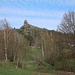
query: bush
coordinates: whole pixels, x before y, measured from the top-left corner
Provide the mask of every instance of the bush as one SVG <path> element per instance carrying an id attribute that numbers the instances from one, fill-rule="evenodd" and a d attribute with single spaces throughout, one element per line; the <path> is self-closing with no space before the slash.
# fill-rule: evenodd
<path id="1" fill-rule="evenodd" d="M 56 70 L 63 70 L 62 62 L 60 61 L 55 61 L 55 64 Z"/>
<path id="2" fill-rule="evenodd" d="M 68 71 L 70 71 L 75 72 L 75 62 L 72 58 L 71 60 L 67 60 L 67 67 Z"/>
<path id="3" fill-rule="evenodd" d="M 72 72 L 70 71 L 74 72 L 75 70 L 75 61 L 71 59 L 71 60 L 58 61 L 55 62 L 55 66 L 57 70 L 62 70 L 68 71 Z"/>

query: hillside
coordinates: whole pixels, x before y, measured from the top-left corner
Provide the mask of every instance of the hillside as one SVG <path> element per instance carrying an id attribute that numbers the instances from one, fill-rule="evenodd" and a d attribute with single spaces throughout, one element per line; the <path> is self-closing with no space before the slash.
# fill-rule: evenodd
<path id="1" fill-rule="evenodd" d="M 47 65 L 43 63 L 43 60 L 54 67 L 56 67 L 56 69 L 61 69 L 69 71 L 74 71 L 74 66 L 71 64 L 74 64 L 74 59 L 71 58 L 73 58 L 72 51 L 70 47 L 67 43 L 72 43 L 72 39 L 70 42 L 70 39 L 72 36 L 73 35 L 61 33 L 53 30 L 49 30 L 44 28 L 43 29 L 32 25 L 27 22 L 27 19 L 26 21 L 25 19 L 24 24 L 19 30 L 19 32 L 23 34 L 25 36 L 29 42 L 31 49 L 30 49 L 32 53 L 30 56 L 34 61 L 37 61 L 35 62 L 39 65 Z"/>
<path id="2" fill-rule="evenodd" d="M 27 22 L 27 19 L 26 21 L 25 19 L 24 24 L 19 30 L 19 32 L 20 32 L 25 36 L 26 36 L 29 41 L 30 41 L 30 45 L 32 46 L 36 45 L 36 43 L 39 39 L 40 41 L 40 39 L 42 35 L 42 31 L 43 33 L 48 32 L 49 35 L 51 31 L 52 32 L 56 32 L 53 30 L 48 30 L 44 28 L 40 28 L 32 25 Z"/>
<path id="3" fill-rule="evenodd" d="M 32 25 L 27 22 L 25 19 L 24 24 L 20 29 L 14 29 L 10 28 L 10 27 L 7 22 L 6 20 L 2 20 L 2 24 L 4 24 L 0 27 L 4 29 L 1 29 L 0 32 L 0 58 L 1 64 L 5 64 L 6 67 L 9 67 L 9 63 L 13 64 L 14 68 L 19 69 L 19 68 L 24 70 L 24 69 L 30 71 L 35 71 L 44 73 L 53 71 L 57 72 L 55 71 L 63 71 L 61 70 L 68 72 L 66 71 L 71 72 L 75 72 L 75 57 L 74 59 L 75 55 L 74 50 L 75 47 L 73 41 L 74 43 L 74 39 L 75 39 L 73 34 L 67 34 L 59 32 L 53 30 L 49 30 L 44 28 L 40 28 Z"/>

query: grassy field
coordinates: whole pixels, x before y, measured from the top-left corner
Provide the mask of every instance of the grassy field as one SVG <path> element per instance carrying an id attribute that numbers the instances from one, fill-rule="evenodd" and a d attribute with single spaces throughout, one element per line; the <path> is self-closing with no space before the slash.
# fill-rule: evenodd
<path id="1" fill-rule="evenodd" d="M 13 67 L 5 66 L 6 67 L 2 66 L 4 67 L 0 67 L 0 75 L 56 75 L 54 74 L 46 73 L 42 73 L 34 71 L 23 69 L 17 68 L 19 69 L 17 69 Z"/>
<path id="2" fill-rule="evenodd" d="M 30 71 L 25 70 L 21 69 L 9 68 L 11 69 L 7 68 L 0 68 L 0 75 L 75 75 L 75 74 L 68 72 L 61 72 L 57 71 L 59 72 L 53 71 L 50 73 L 43 73 Z"/>
<path id="3" fill-rule="evenodd" d="M 18 68 L 17 70 L 14 65 L 11 63 L 0 63 L 0 75 L 75 75 L 75 74 L 71 72 L 57 71 L 52 70 L 48 71 L 44 70 L 45 71 L 40 71 L 34 70 L 37 68 L 32 67 L 28 69 L 27 68 L 23 69 Z"/>
<path id="4" fill-rule="evenodd" d="M 26 62 L 25 60 L 24 65 L 25 63 L 24 68 L 21 69 L 21 68 L 16 69 L 15 66 L 15 64 L 10 62 L 4 63 L 6 62 L 0 62 L 0 75 L 75 75 L 75 73 L 71 72 L 57 71 L 56 71 L 55 67 L 53 67 L 50 65 L 44 62 L 43 63 L 47 66 L 38 66 L 34 64 L 34 61 L 30 60 L 27 61 Z M 34 48 L 32 48 L 31 52 L 34 56 L 39 55 L 37 56 L 42 57 L 41 52 L 39 51 L 42 51 Z"/>

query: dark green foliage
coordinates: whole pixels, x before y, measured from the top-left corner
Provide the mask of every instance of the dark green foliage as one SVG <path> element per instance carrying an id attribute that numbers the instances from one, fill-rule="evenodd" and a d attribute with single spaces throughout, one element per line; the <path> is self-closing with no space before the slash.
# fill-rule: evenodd
<path id="1" fill-rule="evenodd" d="M 75 61 L 71 59 L 71 60 L 58 61 L 55 62 L 55 66 L 57 70 L 63 70 L 71 72 L 75 72 L 75 68 L 74 64 L 75 66 Z"/>

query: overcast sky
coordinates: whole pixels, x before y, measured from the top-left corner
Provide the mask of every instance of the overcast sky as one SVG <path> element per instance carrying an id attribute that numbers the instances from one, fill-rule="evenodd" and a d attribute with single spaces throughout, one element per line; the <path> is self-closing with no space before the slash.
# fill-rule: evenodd
<path id="1" fill-rule="evenodd" d="M 7 20 L 12 27 L 19 28 L 23 25 L 24 20 L 28 20 L 26 21 L 30 22 L 28 23 L 42 28 L 46 28 L 51 30 L 55 30 L 57 29 L 57 25 L 59 25 L 62 19 L 65 12 L 71 11 L 75 11 L 75 0 L 0 0 L 0 19 L 5 19 L 3 18 L 7 19 Z"/>

